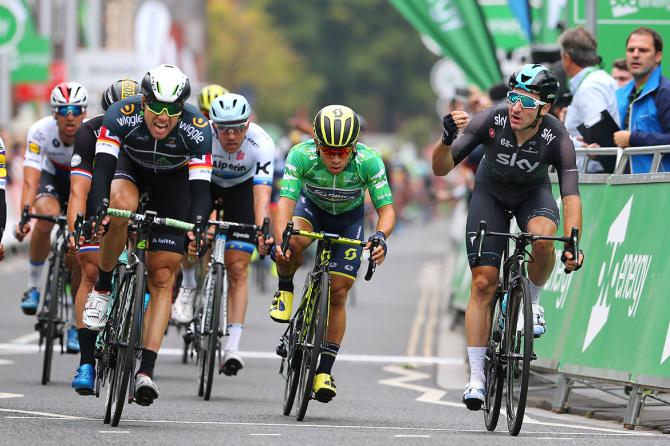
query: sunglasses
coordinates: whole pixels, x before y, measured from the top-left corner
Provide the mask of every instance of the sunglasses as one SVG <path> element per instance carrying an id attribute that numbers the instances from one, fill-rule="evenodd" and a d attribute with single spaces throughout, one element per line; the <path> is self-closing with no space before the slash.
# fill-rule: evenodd
<path id="1" fill-rule="evenodd" d="M 160 101 L 156 101 L 148 102 L 147 100 L 146 104 L 147 108 L 155 115 L 160 115 L 166 113 L 168 117 L 172 117 L 177 116 L 181 114 L 183 110 L 183 104 L 175 102 L 176 103 L 169 103 Z"/>
<path id="2" fill-rule="evenodd" d="M 353 148 L 351 147 L 340 147 L 336 148 L 334 147 L 320 146 L 319 148 L 322 153 L 329 157 L 341 157 L 343 158 L 348 156 L 352 152 Z"/>
<path id="3" fill-rule="evenodd" d="M 54 107 L 55 112 L 60 116 L 65 117 L 71 113 L 75 117 L 79 116 L 85 112 L 85 107 L 77 105 L 66 105 Z"/>
<path id="4" fill-rule="evenodd" d="M 530 96 L 525 95 L 514 91 L 509 91 L 507 94 L 507 99 L 509 103 L 513 105 L 520 101 L 522 108 L 528 109 L 532 109 L 536 108 L 540 105 L 546 105 L 547 103 L 536 99 Z"/>
<path id="5" fill-rule="evenodd" d="M 215 124 L 215 128 L 216 128 L 218 132 L 225 134 L 230 132 L 234 135 L 240 135 L 246 128 L 246 124 L 235 125 L 231 125 Z"/>

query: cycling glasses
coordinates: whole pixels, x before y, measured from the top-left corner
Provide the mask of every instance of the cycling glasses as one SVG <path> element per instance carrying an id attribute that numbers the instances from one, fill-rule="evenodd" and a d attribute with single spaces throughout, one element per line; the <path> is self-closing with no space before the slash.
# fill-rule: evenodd
<path id="1" fill-rule="evenodd" d="M 66 105 L 54 107 L 54 111 L 60 116 L 65 117 L 71 113 L 75 117 L 79 116 L 85 112 L 85 107 L 78 105 Z"/>
<path id="2" fill-rule="evenodd" d="M 513 105 L 520 101 L 522 108 L 529 109 L 533 109 L 538 107 L 538 105 L 546 105 L 547 103 L 536 99 L 530 96 L 525 95 L 514 91 L 509 91 L 507 94 L 507 99 L 509 103 Z"/>
<path id="3" fill-rule="evenodd" d="M 240 135 L 246 128 L 246 124 L 234 125 L 215 124 L 217 131 L 226 134 L 230 132 L 234 135 Z"/>
<path id="4" fill-rule="evenodd" d="M 168 117 L 173 117 L 177 116 L 181 114 L 183 110 L 183 104 L 176 102 L 170 103 L 159 101 L 147 101 L 146 105 L 149 110 L 156 115 L 160 115 L 166 113 Z"/>
<path id="5" fill-rule="evenodd" d="M 346 147 L 337 147 L 319 146 L 321 152 L 327 156 L 332 158 L 337 156 L 343 158 L 348 156 L 353 150 L 353 148 L 348 146 Z"/>

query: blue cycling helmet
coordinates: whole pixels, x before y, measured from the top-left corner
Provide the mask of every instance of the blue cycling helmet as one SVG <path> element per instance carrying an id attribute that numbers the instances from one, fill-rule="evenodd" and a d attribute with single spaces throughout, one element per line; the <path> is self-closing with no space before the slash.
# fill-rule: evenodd
<path id="1" fill-rule="evenodd" d="M 556 101 L 558 95 L 559 83 L 555 75 L 547 68 L 540 64 L 525 64 L 522 68 L 511 75 L 508 82 L 509 88 L 519 88 L 532 93 L 538 94 L 541 101 L 552 104 Z"/>

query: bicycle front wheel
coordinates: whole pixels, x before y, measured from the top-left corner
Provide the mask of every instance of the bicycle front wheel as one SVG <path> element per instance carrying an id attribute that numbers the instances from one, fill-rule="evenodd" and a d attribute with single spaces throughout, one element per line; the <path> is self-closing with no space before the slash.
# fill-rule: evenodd
<path id="1" fill-rule="evenodd" d="M 486 380 L 485 385 L 485 396 L 484 419 L 487 430 L 492 431 L 496 428 L 499 418 L 502 399 L 504 380 L 503 366 L 499 355 L 502 330 L 499 324 L 501 313 L 500 303 L 501 299 L 499 290 L 496 294 L 491 311 L 491 326 L 484 367 Z"/>
<path id="2" fill-rule="evenodd" d="M 45 345 L 41 384 L 46 385 L 50 381 L 50 377 L 53 357 L 54 341 L 57 335 L 58 302 L 61 296 L 61 291 L 60 286 L 62 283 L 63 266 L 60 257 L 57 253 L 49 270 L 49 284 L 46 290 L 45 302 L 48 297 L 48 302 L 46 314 L 40 324 L 40 327 L 45 329 L 44 335 L 45 337 Z"/>
<path id="3" fill-rule="evenodd" d="M 287 352 L 285 385 L 283 407 L 283 414 L 286 416 L 290 415 L 293 405 L 298 387 L 301 367 L 302 350 L 298 345 L 298 340 L 301 329 L 302 311 L 290 322 L 290 327 L 286 334 L 287 348 Z"/>
<path id="4" fill-rule="evenodd" d="M 509 294 L 505 332 L 505 350 L 507 357 L 507 392 L 506 396 L 508 429 L 511 435 L 517 436 L 522 426 L 526 403 L 529 379 L 530 366 L 533 349 L 533 325 L 531 300 L 527 278 L 522 277 L 516 283 Z"/>
<path id="5" fill-rule="evenodd" d="M 306 321 L 307 335 L 302 346 L 303 348 L 303 354 L 300 371 L 300 382 L 299 386 L 297 420 L 302 421 L 306 413 L 307 407 L 313 392 L 313 383 L 317 365 L 326 333 L 329 307 L 329 276 L 325 273 L 320 273 L 316 280 L 319 284 L 313 288 L 313 302 L 311 306 L 312 315 Z"/>
<path id="6" fill-rule="evenodd" d="M 213 264 L 213 278 L 211 300 L 211 310 L 209 316 L 209 333 L 207 336 L 205 359 L 203 364 L 205 368 L 203 376 L 204 378 L 204 400 L 208 401 L 210 399 L 216 362 L 217 354 L 220 346 L 219 331 L 221 308 L 222 301 L 227 297 L 223 295 L 225 277 L 223 268 L 221 264 Z"/>

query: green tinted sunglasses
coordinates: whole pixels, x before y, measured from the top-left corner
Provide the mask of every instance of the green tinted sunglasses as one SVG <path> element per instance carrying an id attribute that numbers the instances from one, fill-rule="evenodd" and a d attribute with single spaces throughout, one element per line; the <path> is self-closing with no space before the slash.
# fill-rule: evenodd
<path id="1" fill-rule="evenodd" d="M 178 116 L 182 113 L 183 109 L 183 104 L 179 103 L 170 103 L 158 101 L 151 102 L 146 102 L 147 107 L 153 114 L 160 115 L 165 113 L 170 117 Z"/>
<path id="2" fill-rule="evenodd" d="M 546 105 L 547 103 L 536 99 L 530 96 L 525 95 L 514 91 L 509 91 L 507 94 L 507 99 L 510 104 L 514 105 L 520 100 L 523 108 L 529 109 L 533 109 L 538 107 L 538 105 Z"/>

